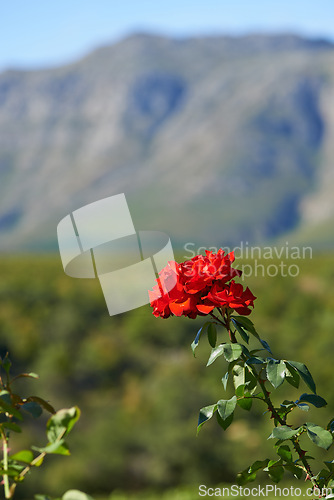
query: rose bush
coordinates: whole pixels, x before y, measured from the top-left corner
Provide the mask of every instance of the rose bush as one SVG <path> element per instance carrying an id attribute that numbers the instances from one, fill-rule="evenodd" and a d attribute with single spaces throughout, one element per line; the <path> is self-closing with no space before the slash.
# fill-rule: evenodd
<path id="1" fill-rule="evenodd" d="M 220 426 L 225 430 L 231 425 L 237 407 L 249 411 L 254 400 L 266 405 L 266 412 L 273 421 L 274 427 L 268 439 L 275 439 L 274 449 L 277 455 L 274 459 L 268 458 L 257 460 L 237 475 L 237 481 L 242 485 L 255 480 L 259 470 L 265 471 L 271 480 L 278 483 L 286 471 L 299 479 L 303 476 L 312 483 L 314 495 L 318 498 L 333 498 L 334 480 L 334 460 L 324 461 L 325 468 L 321 467 L 316 474 L 310 464 L 311 458 L 299 442 L 307 438 L 315 445 L 326 450 L 333 444 L 334 418 L 324 428 L 309 421 L 297 427 L 288 422 L 290 413 L 301 410 L 306 413 L 311 407 L 321 408 L 328 404 L 325 399 L 317 394 L 316 386 L 311 374 L 306 365 L 300 362 L 275 359 L 267 342 L 260 337 L 249 317 L 256 298 L 248 287 L 244 287 L 233 279 L 241 276 L 241 272 L 233 267 L 234 253 L 225 254 L 222 249 L 215 253 L 206 251 L 206 256 L 198 255 L 182 263 L 171 262 L 158 274 L 157 283 L 149 293 L 150 301 L 155 316 L 165 318 L 175 315 L 195 318 L 199 316 L 211 316 L 198 332 L 191 346 L 194 354 L 202 335 L 206 333 L 212 349 L 207 366 L 219 359 L 227 361 L 227 369 L 222 378 L 224 390 L 232 380 L 235 395 L 229 399 L 222 399 L 201 409 L 199 415 L 198 430 L 215 415 Z M 274 402 L 273 389 L 277 389 L 285 381 L 298 390 L 301 379 L 312 393 L 303 393 L 294 400 L 284 400 L 279 404 Z M 260 344 L 260 348 L 251 349 L 249 345 L 251 336 L 255 337 Z M 222 334 L 222 342 L 217 345 L 218 334 Z M 267 356 L 263 355 L 262 351 L 267 351 Z M 270 384 L 269 391 L 266 384 Z"/>

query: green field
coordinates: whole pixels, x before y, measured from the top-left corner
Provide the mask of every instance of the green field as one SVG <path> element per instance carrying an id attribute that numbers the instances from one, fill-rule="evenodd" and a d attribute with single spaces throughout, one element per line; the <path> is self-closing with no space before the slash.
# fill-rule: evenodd
<path id="1" fill-rule="evenodd" d="M 271 443 L 266 442 L 273 425 L 256 404 L 251 414 L 239 408 L 236 420 L 225 433 L 214 421 L 207 424 L 196 439 L 196 427 L 199 408 L 215 402 L 225 395 L 220 379 L 224 371 L 224 360 L 205 368 L 210 348 L 204 340 L 198 349 L 196 359 L 192 356 L 190 345 L 203 321 L 175 318 L 164 320 L 153 318 L 149 305 L 115 317 L 109 317 L 98 281 L 73 279 L 64 274 L 58 257 L 32 256 L 28 257 L 2 257 L 0 264 L 0 351 L 3 356 L 8 350 L 16 371 L 37 372 L 41 380 L 26 381 L 23 385 L 28 395 L 36 393 L 51 401 L 56 408 L 78 405 L 82 411 L 82 417 L 70 437 L 71 457 L 50 457 L 42 469 L 32 472 L 25 485 L 17 487 L 18 499 L 30 500 L 36 492 L 59 496 L 69 488 L 82 489 L 99 500 L 154 499 L 188 500 L 198 497 L 199 484 L 215 485 L 235 482 L 235 474 L 256 459 L 272 458 Z M 263 338 L 269 341 L 275 356 L 305 362 L 314 376 L 320 393 L 329 402 L 326 408 L 310 412 L 306 419 L 324 425 L 334 414 L 334 398 L 332 373 L 334 340 L 333 336 L 334 314 L 334 256 L 319 255 L 292 263 L 299 266 L 298 277 L 251 276 L 246 283 L 258 298 L 252 318 Z M 29 433 L 15 436 L 13 449 L 43 442 L 44 424 L 28 418 Z M 282 399 L 300 395 L 284 384 L 278 391 Z M 333 454 L 310 449 L 312 455 L 332 460 Z M 259 478 L 265 482 L 268 478 L 264 475 Z M 301 386 L 300 394 L 307 389 Z"/>

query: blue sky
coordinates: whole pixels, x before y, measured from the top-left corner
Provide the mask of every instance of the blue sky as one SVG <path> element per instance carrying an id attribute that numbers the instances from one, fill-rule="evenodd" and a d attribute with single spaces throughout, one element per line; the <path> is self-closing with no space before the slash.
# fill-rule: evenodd
<path id="1" fill-rule="evenodd" d="M 11 67 L 39 67 L 56 65 L 74 60 L 100 45 L 115 41 L 135 31 L 148 31 L 177 36 L 185 36 L 193 34 L 239 34 L 258 31 L 265 32 L 296 32 L 310 36 L 323 36 L 334 40 L 334 0 L 167 0 L 3 0 L 0 7 L 0 69 Z"/>

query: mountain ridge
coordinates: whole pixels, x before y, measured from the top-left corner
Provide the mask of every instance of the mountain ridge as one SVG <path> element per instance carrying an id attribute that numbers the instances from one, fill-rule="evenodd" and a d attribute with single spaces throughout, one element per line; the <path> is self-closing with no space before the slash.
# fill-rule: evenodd
<path id="1" fill-rule="evenodd" d="M 326 224 L 334 214 L 334 203 L 330 195 L 334 186 L 332 163 L 334 124 L 334 65 L 334 44 L 322 39 L 309 40 L 295 35 L 251 35 L 243 37 L 196 37 L 176 39 L 148 34 L 135 34 L 112 45 L 99 48 L 75 62 L 55 68 L 30 71 L 10 70 L 0 73 L 0 250 L 56 249 L 56 223 L 70 211 L 109 195 L 125 192 L 137 228 L 164 230 L 179 245 L 192 241 L 212 245 L 232 245 L 244 240 L 256 243 L 266 242 L 281 238 L 310 233 L 309 227 Z M 334 242 L 334 235 L 323 238 Z"/>

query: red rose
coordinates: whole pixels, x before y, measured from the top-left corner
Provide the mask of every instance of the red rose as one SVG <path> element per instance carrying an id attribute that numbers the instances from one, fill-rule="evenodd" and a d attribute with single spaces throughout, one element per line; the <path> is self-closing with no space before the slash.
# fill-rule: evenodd
<path id="1" fill-rule="evenodd" d="M 250 306 L 254 308 L 254 301 L 256 298 L 249 289 L 248 287 L 244 290 L 242 285 L 233 280 L 227 285 L 222 285 L 219 283 L 214 284 L 206 298 L 213 304 L 219 308 L 227 307 L 234 309 L 241 315 L 248 315 L 251 311 Z"/>
<path id="2" fill-rule="evenodd" d="M 225 283 L 234 277 L 241 275 L 241 272 L 231 267 L 231 264 L 234 260 L 234 253 L 232 252 L 226 255 L 221 248 L 216 254 L 206 250 L 206 256 L 198 255 L 192 258 L 192 259 L 181 264 L 182 272 L 186 281 L 186 288 L 189 293 L 196 293 L 211 285 L 214 280 L 220 280 Z"/>
<path id="3" fill-rule="evenodd" d="M 216 254 L 206 250 L 206 256 L 198 255 L 189 260 L 182 263 L 170 262 L 159 274 L 158 282 L 149 293 L 150 302 L 153 309 L 153 314 L 158 317 L 167 318 L 171 315 L 179 316 L 183 315 L 194 319 L 198 315 L 208 315 L 215 307 L 235 309 L 240 315 L 248 315 L 256 297 L 251 293 L 248 287 L 244 290 L 242 285 L 235 283 L 232 278 L 241 276 L 241 272 L 230 265 L 234 262 L 234 252 L 226 254 L 221 248 Z"/>

